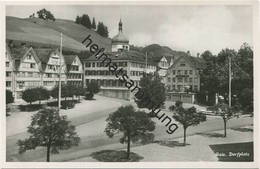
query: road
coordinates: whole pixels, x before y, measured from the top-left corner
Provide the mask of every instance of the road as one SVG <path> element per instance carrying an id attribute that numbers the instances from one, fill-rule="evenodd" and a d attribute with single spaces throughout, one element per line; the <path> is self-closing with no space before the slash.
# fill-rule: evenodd
<path id="1" fill-rule="evenodd" d="M 125 148 L 125 145 L 119 143 L 120 134 L 111 139 L 107 137 L 104 131 L 106 125 L 105 120 L 110 112 L 112 112 L 122 105 L 129 104 L 129 102 L 113 99 L 109 98 L 109 100 L 98 96 L 97 98 L 99 106 L 98 110 L 91 109 L 98 106 L 93 103 L 91 107 L 88 103 L 84 102 L 74 109 L 66 110 L 64 114 L 68 115 L 73 124 L 77 126 L 76 128 L 77 132 L 81 138 L 81 142 L 79 146 L 63 151 L 56 155 L 51 155 L 51 161 L 69 161 L 88 156 L 93 152 L 94 152 L 106 149 L 120 149 Z M 23 154 L 18 154 L 18 148 L 16 144 L 18 139 L 25 139 L 28 135 L 25 131 L 27 127 L 20 127 L 24 129 L 16 132 L 7 130 L 7 161 L 45 161 L 45 157 L 46 153 L 44 148 L 38 148 L 35 150 L 29 151 Z M 223 129 L 223 122 L 221 118 L 215 118 L 209 117 L 207 121 L 202 123 L 197 126 L 191 127 L 187 129 L 187 135 L 192 135 L 197 133 L 214 131 Z M 171 135 L 166 132 L 167 128 L 164 123 L 155 118 L 153 119 L 156 124 L 156 128 L 154 132 L 155 136 L 155 140 L 165 140 L 182 137 L 183 133 L 183 130 L 181 126 Z M 227 127 L 230 128 L 243 126 L 247 125 L 251 125 L 253 123 L 253 119 L 249 117 L 242 117 L 240 118 L 236 118 L 229 120 Z M 10 122 L 6 127 L 11 127 Z M 170 114 L 169 112 L 165 112 L 166 114 Z M 90 111 L 86 111 L 87 108 Z M 24 123 L 23 126 L 27 126 Z M 133 146 L 139 146 L 138 144 Z M 29 121 L 26 122 L 29 124 Z"/>

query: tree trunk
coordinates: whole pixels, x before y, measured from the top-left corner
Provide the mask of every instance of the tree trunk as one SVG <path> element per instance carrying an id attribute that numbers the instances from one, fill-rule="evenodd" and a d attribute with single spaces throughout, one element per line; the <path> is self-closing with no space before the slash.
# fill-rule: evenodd
<path id="1" fill-rule="evenodd" d="M 129 159 L 130 155 L 130 134 L 128 134 L 127 145 L 127 159 Z"/>
<path id="2" fill-rule="evenodd" d="M 225 138 L 227 134 L 226 131 L 226 119 L 222 119 L 224 120 L 224 136 Z"/>
<path id="3" fill-rule="evenodd" d="M 51 146 L 49 145 L 47 145 L 47 160 L 45 161 L 50 162 L 50 150 Z"/>
<path id="4" fill-rule="evenodd" d="M 183 144 L 185 147 L 186 143 L 186 129 L 188 128 L 184 127 L 184 140 Z"/>

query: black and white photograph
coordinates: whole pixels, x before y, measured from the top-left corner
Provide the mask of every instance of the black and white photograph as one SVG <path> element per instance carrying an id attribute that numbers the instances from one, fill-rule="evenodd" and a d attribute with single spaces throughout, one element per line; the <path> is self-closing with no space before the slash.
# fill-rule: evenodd
<path id="1" fill-rule="evenodd" d="M 40 4 L 31 2 L 5 5 L 5 40 L 3 48 L 5 56 L 5 69 L 5 85 L 1 93 L 5 93 L 5 112 L 1 112 L 5 118 L 5 138 L 6 162 L 166 162 L 252 162 L 256 160 L 254 150 L 260 148 L 254 146 L 255 122 L 256 113 L 254 106 L 254 49 L 254 8 L 252 4 L 201 4 L 141 3 L 133 2 L 103 3 L 102 1 L 90 4 L 64 3 L 49 3 L 44 1 Z"/>

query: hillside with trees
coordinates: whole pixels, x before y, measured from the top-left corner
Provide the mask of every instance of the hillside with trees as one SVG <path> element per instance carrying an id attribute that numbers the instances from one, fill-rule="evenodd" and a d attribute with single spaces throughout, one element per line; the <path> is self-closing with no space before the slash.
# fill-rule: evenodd
<path id="1" fill-rule="evenodd" d="M 82 25 L 87 28 L 90 29 L 94 30 L 95 31 L 100 35 L 103 37 L 107 38 L 109 37 L 109 33 L 108 28 L 103 22 L 98 22 L 97 26 L 96 23 L 95 18 L 94 16 L 91 23 L 91 21 L 90 17 L 86 14 L 81 15 L 83 16 L 77 16 L 75 20 L 75 23 Z"/>

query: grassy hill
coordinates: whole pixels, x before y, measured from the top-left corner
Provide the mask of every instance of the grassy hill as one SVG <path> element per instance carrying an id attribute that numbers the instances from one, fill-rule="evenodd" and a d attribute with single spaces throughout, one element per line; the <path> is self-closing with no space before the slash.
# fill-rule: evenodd
<path id="1" fill-rule="evenodd" d="M 11 40 L 34 43 L 37 44 L 43 44 L 56 46 L 60 46 L 60 32 L 64 33 L 63 34 L 63 45 L 65 49 L 76 51 L 85 51 L 86 49 L 84 45 L 80 42 L 88 35 L 91 34 L 91 38 L 92 38 L 94 42 L 101 46 L 108 48 L 111 40 L 107 38 L 102 37 L 92 30 L 90 30 L 80 25 L 74 23 L 73 21 L 65 20 L 47 21 L 36 18 L 29 19 L 29 18 L 24 19 L 13 17 L 6 16 L 6 39 Z"/>

